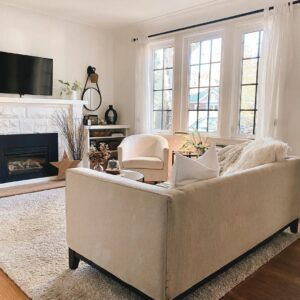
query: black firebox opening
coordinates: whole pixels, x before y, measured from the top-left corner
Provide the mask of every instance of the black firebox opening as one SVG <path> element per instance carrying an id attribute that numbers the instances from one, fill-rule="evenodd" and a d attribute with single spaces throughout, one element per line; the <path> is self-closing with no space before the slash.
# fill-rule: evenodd
<path id="1" fill-rule="evenodd" d="M 0 183 L 45 177 L 57 175 L 57 169 L 49 163 L 52 161 L 58 161 L 58 133 L 46 133 L 44 134 L 29 134 L 7 135 L 0 135 Z"/>

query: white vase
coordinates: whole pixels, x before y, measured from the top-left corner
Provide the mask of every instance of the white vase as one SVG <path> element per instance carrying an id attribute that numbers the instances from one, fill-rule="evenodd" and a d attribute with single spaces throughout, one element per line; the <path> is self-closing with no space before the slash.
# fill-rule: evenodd
<path id="1" fill-rule="evenodd" d="M 80 100 L 80 93 L 77 91 L 72 91 L 70 95 L 70 99 L 73 100 Z"/>

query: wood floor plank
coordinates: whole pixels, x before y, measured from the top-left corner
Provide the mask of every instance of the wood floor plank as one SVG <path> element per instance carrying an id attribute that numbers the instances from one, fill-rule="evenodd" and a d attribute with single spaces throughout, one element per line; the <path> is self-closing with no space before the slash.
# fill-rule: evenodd
<path id="1" fill-rule="evenodd" d="M 4 188 L 0 188 L 0 198 L 29 193 L 37 192 L 45 190 L 54 189 L 58 188 L 65 187 L 66 184 L 64 180 L 60 181 L 56 181 L 52 180 L 54 181 L 49 181 L 45 182 L 37 183 L 23 185 L 10 187 Z"/>
<path id="2" fill-rule="evenodd" d="M 298 240 L 291 245 L 250 276 L 221 299 L 224 300 L 300 300 L 300 240 Z"/>
<path id="3" fill-rule="evenodd" d="M 0 299 L 3 300 L 29 300 L 29 299 L 17 285 L 0 269 Z"/>

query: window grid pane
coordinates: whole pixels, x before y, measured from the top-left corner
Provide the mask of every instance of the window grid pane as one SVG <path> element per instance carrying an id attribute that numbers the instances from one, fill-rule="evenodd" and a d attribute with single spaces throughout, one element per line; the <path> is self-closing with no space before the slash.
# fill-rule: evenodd
<path id="1" fill-rule="evenodd" d="M 174 47 L 164 47 L 153 51 L 153 76 L 152 109 L 152 126 L 154 130 L 170 130 L 172 126 L 172 117 L 173 95 L 173 65 Z"/>
<path id="2" fill-rule="evenodd" d="M 221 57 L 222 47 L 222 39 L 219 38 L 190 43 L 189 74 L 189 93 L 188 108 L 189 112 L 188 117 L 188 126 L 189 130 L 196 130 L 213 133 L 217 131 L 218 125 L 219 96 L 220 84 Z"/>
<path id="3" fill-rule="evenodd" d="M 262 43 L 263 35 L 263 31 L 253 32 L 244 34 L 243 39 L 243 54 L 241 72 L 240 104 L 239 123 L 239 133 L 243 135 L 255 135 L 256 128 L 257 112 L 257 102 L 258 82 L 259 66 L 261 54 Z"/>

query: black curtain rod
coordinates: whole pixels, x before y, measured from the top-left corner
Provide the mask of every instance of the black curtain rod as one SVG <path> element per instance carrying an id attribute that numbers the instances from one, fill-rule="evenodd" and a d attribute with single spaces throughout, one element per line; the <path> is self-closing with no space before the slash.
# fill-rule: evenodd
<path id="1" fill-rule="evenodd" d="M 149 35 L 148 38 L 151 38 L 168 34 L 174 33 L 191 29 L 204 26 L 221 22 L 228 21 L 234 19 L 240 18 L 264 12 L 264 9 L 259 9 L 257 10 L 248 12 L 223 18 L 210 21 L 198 24 L 192 25 L 163 32 L 155 34 Z M 296 0 L 298 1 L 293 1 L 293 4 L 300 4 L 300 0 Z M 274 9 L 273 5 L 272 7 L 269 7 L 269 10 L 273 10 Z"/>

